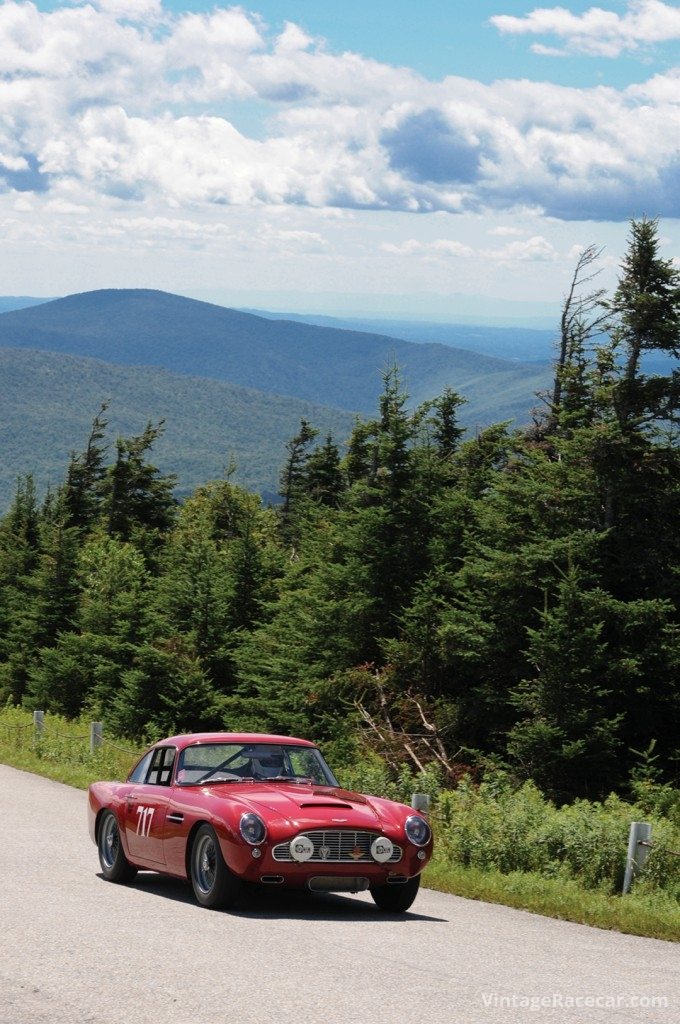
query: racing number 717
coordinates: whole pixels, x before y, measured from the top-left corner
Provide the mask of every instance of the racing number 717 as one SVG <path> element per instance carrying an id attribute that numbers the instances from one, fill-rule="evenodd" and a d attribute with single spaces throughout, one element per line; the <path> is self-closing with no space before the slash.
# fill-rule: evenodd
<path id="1" fill-rule="evenodd" d="M 140 805 L 137 808 L 138 819 L 136 833 L 144 838 L 148 838 L 155 809 L 151 807 L 145 807 Z"/>

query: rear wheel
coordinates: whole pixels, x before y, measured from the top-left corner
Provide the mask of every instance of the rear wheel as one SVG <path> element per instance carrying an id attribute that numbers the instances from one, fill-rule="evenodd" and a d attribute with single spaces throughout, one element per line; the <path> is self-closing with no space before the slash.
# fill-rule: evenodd
<path id="1" fill-rule="evenodd" d="M 404 883 L 397 883 L 370 887 L 371 896 L 378 907 L 385 912 L 394 913 L 404 913 L 410 908 L 418 892 L 420 883 L 420 876 L 418 875 Z"/>
<path id="2" fill-rule="evenodd" d="M 99 826 L 98 843 L 98 850 L 101 869 L 105 878 L 113 882 L 127 883 L 132 881 L 137 873 L 137 869 L 129 863 L 122 846 L 118 822 L 114 814 L 110 811 L 105 811 Z"/>
<path id="3" fill-rule="evenodd" d="M 241 889 L 241 882 L 230 870 L 224 860 L 216 834 L 210 825 L 204 824 L 197 831 L 191 851 L 190 872 L 192 885 L 197 901 L 204 907 L 216 909 L 229 907 L 236 901 Z"/>

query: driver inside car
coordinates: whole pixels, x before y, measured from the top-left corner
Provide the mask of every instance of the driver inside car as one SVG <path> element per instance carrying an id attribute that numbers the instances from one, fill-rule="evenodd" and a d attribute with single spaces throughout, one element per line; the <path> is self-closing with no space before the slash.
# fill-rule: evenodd
<path id="1" fill-rule="evenodd" d="M 251 761 L 253 776 L 256 778 L 270 778 L 283 776 L 289 774 L 285 771 L 284 764 L 283 754 L 271 754 L 271 755 L 259 757 L 253 757 Z"/>

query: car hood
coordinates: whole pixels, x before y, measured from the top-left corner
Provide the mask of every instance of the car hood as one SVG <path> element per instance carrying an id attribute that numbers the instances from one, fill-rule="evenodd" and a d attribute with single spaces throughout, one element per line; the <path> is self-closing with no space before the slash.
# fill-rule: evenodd
<path id="1" fill-rule="evenodd" d="M 304 828 L 345 825 L 350 828 L 381 829 L 387 824 L 397 825 L 395 812 L 400 805 L 334 787 L 305 786 L 270 783 L 257 787 L 249 787 L 248 791 L 239 795 L 243 801 L 266 818 L 273 816 L 285 819 L 298 828 Z"/>

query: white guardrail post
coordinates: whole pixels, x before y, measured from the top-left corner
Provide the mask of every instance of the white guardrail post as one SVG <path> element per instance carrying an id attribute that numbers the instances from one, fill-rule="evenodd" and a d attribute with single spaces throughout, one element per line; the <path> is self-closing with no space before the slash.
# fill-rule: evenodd
<path id="1" fill-rule="evenodd" d="M 429 794 L 423 793 L 412 793 L 411 804 L 412 808 L 426 815 L 429 814 L 430 808 L 430 798 Z"/>
<path id="2" fill-rule="evenodd" d="M 652 824 L 640 822 L 632 822 L 630 828 L 626 865 L 622 891 L 624 895 L 628 893 L 634 880 L 640 872 L 649 854 L 652 830 Z"/>
<path id="3" fill-rule="evenodd" d="M 33 713 L 34 737 L 34 745 L 37 745 L 43 737 L 44 727 L 44 712 L 41 710 L 35 710 Z"/>
<path id="4" fill-rule="evenodd" d="M 101 748 L 103 744 L 103 724 L 100 722 L 90 722 L 90 752 L 92 753 L 97 749 Z"/>

